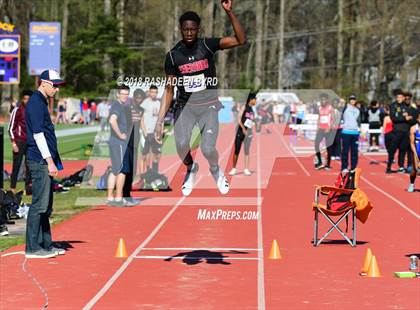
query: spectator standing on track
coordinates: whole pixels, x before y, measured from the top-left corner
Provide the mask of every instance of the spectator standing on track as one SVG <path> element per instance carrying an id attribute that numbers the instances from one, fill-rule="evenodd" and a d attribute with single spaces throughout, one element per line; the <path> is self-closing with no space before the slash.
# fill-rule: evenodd
<path id="1" fill-rule="evenodd" d="M 254 120 L 255 116 L 254 114 L 253 107 L 256 103 L 256 93 L 250 93 L 247 100 L 246 104 L 241 108 L 238 114 L 238 125 L 236 134 L 235 139 L 234 147 L 235 147 L 233 158 L 233 168 L 228 174 L 232 176 L 236 174 L 236 166 L 238 159 L 242 143 L 244 144 L 244 161 L 245 159 L 244 174 L 246 176 L 250 176 L 251 172 L 249 169 L 249 155 L 253 134 Z"/>
<path id="2" fill-rule="evenodd" d="M 371 130 L 380 130 L 381 126 L 381 111 L 380 111 L 378 102 L 375 100 L 373 100 L 370 105 L 368 112 L 369 131 Z M 379 151 L 379 138 L 380 134 L 378 133 L 371 133 L 369 132 L 369 151 Z"/>
<path id="3" fill-rule="evenodd" d="M 404 93 L 405 97 L 405 103 L 407 106 L 409 110 L 409 114 L 412 118 L 410 122 L 410 126 L 414 125 L 418 122 L 416 122 L 418 113 L 417 108 L 417 107 L 412 101 L 412 95 L 409 91 Z M 411 147 L 408 147 L 407 152 L 407 167 L 406 171 L 407 173 L 411 173 L 412 168 L 413 156 L 414 155 L 411 149 Z"/>
<path id="4" fill-rule="evenodd" d="M 409 146 L 409 138 L 410 124 L 413 118 L 410 114 L 410 109 L 405 103 L 405 96 L 401 90 L 396 90 L 395 93 L 396 101 L 391 104 L 390 109 L 390 117 L 393 123 L 393 129 L 394 137 L 390 155 L 388 159 L 386 173 L 391 173 L 392 161 L 395 153 L 398 148 L 398 163 L 399 167 L 398 172 L 403 173 L 405 172 L 404 163 L 406 153 Z"/>
<path id="5" fill-rule="evenodd" d="M 414 185 L 416 177 L 420 167 L 420 117 L 420 113 L 417 113 L 416 125 L 415 123 L 410 129 L 410 147 L 413 154 L 412 161 L 412 169 L 410 173 L 410 183 L 408 188 L 408 192 L 414 192 Z"/>
<path id="6" fill-rule="evenodd" d="M 30 183 L 29 170 L 27 164 L 27 137 L 26 133 L 25 110 L 33 91 L 25 90 L 22 95 L 22 99 L 21 103 L 14 108 L 11 114 L 8 130 L 9 135 L 12 145 L 13 159 L 13 163 L 11 177 L 10 188 L 13 193 L 15 193 L 18 176 L 22 162 L 24 156 L 25 158 L 25 174 L 24 178 L 25 182 L 25 190 L 27 195 L 31 194 Z"/>
<path id="7" fill-rule="evenodd" d="M 127 118 L 128 122 L 128 126 L 131 130 L 130 132 L 129 139 L 126 152 L 128 152 L 130 171 L 126 175 L 125 181 L 123 189 L 123 196 L 126 201 L 133 205 L 137 205 L 141 201 L 131 197 L 131 194 L 133 179 L 137 172 L 137 162 L 138 150 L 140 139 L 140 126 L 144 111 L 141 105 L 146 96 L 143 90 L 139 89 L 136 89 L 133 94 L 133 101 L 126 106 Z"/>
<path id="8" fill-rule="evenodd" d="M 130 202 L 123 199 L 123 190 L 126 174 L 130 173 L 129 152 L 127 151 L 128 139 L 128 133 L 130 132 L 125 105 L 128 99 L 130 90 L 128 86 L 123 85 L 118 87 L 117 92 L 117 100 L 112 103 L 109 114 L 110 114 L 109 121 L 111 129 L 111 133 L 109 141 L 109 146 L 111 161 L 112 173 L 109 174 L 108 181 L 108 193 L 107 204 L 112 206 L 121 207 L 128 207 L 133 205 Z"/>
<path id="9" fill-rule="evenodd" d="M 359 140 L 361 120 L 361 116 L 360 111 L 356 106 L 356 96 L 352 95 L 349 98 L 349 102 L 346 106 L 343 112 L 342 123 L 342 147 L 341 164 L 341 168 L 342 172 L 347 173 L 348 171 L 348 164 L 349 150 L 351 155 L 351 163 L 350 170 L 354 170 L 357 166 L 358 160 L 358 154 Z"/>
<path id="10" fill-rule="evenodd" d="M 393 156 L 394 156 L 391 152 L 393 146 L 394 140 L 393 142 L 394 137 L 393 128 L 393 124 L 389 114 L 390 114 L 390 110 L 388 105 L 385 105 L 384 108 L 383 128 L 384 140 L 385 145 L 388 155 L 388 162 L 393 162 L 394 160 Z"/>
<path id="11" fill-rule="evenodd" d="M 59 88 L 64 82 L 56 71 L 52 70 L 46 70 L 40 74 L 40 85 L 30 98 L 25 111 L 25 116 L 27 140 L 27 153 L 28 165 L 32 181 L 32 203 L 28 213 L 26 232 L 26 243 L 25 256 L 28 258 L 47 258 L 66 253 L 63 249 L 56 248 L 53 245 L 49 220 L 53 210 L 53 177 L 57 176 L 59 170 L 63 169 L 57 146 L 57 142 L 54 127 L 49 113 L 47 98 L 51 98 L 58 92 Z"/>
<path id="12" fill-rule="evenodd" d="M 157 142 L 154 137 L 154 132 L 158 119 L 160 107 L 161 105 L 160 100 L 157 99 L 158 89 L 155 85 L 151 85 L 148 92 L 148 98 L 143 101 L 142 106 L 144 110 L 144 114 L 142 120 L 142 131 L 144 136 L 145 142 L 144 147 L 142 152 L 143 156 L 143 164 L 146 170 L 150 162 L 152 162 L 152 168 L 154 172 L 158 172 L 158 166 L 161 152 L 162 144 Z"/>
<path id="13" fill-rule="evenodd" d="M 320 95 L 320 100 L 319 115 L 315 140 L 315 149 L 317 161 L 314 168 L 318 170 L 324 168 L 327 170 L 331 169 L 331 160 L 332 152 L 334 137 L 334 133 L 332 129 L 334 118 L 334 109 L 332 105 L 328 102 L 329 98 L 325 92 Z M 321 156 L 320 145 L 323 140 L 325 140 L 325 145 L 327 149 L 327 161 L 324 167 Z"/>

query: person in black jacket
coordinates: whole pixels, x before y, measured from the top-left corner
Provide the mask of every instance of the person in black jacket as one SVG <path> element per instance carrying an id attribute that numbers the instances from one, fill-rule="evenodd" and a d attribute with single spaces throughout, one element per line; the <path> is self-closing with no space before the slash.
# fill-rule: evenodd
<path id="1" fill-rule="evenodd" d="M 405 103 L 405 98 L 404 93 L 400 90 L 396 90 L 395 93 L 396 101 L 391 104 L 390 109 L 390 117 L 393 123 L 393 129 L 394 137 L 393 144 L 390 151 L 390 155 L 388 160 L 386 173 L 391 173 L 392 160 L 397 149 L 399 150 L 398 159 L 398 163 L 399 167 L 398 172 L 405 173 L 404 162 L 405 156 L 407 152 L 409 145 L 409 135 L 410 125 L 413 117 L 410 113 L 410 109 Z"/>
<path id="2" fill-rule="evenodd" d="M 410 122 L 410 127 L 416 124 L 417 117 L 418 113 L 416 105 L 412 102 L 412 95 L 409 91 L 404 93 L 405 97 L 405 103 L 407 106 L 409 110 L 409 114 L 412 118 Z M 410 147 L 408 147 L 407 150 L 407 173 L 411 173 L 413 166 L 412 168 L 413 158 L 413 153 Z"/>

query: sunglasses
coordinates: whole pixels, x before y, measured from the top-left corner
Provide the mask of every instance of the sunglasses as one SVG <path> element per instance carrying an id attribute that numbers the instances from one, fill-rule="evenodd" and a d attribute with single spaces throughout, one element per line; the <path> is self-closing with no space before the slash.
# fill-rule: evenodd
<path id="1" fill-rule="evenodd" d="M 55 84 L 49 81 L 42 80 L 45 82 L 49 84 L 54 88 L 58 89 L 60 86 L 59 84 Z"/>

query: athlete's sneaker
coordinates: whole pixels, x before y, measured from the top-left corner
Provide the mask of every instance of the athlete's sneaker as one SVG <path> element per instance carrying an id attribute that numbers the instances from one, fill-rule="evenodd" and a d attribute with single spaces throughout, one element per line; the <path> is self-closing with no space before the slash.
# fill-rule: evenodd
<path id="1" fill-rule="evenodd" d="M 250 170 L 248 169 L 244 169 L 244 175 L 249 176 L 252 174 Z"/>
<path id="2" fill-rule="evenodd" d="M 195 184 L 195 181 L 196 177 L 199 167 L 197 163 L 193 163 L 193 165 L 190 171 L 187 171 L 187 173 L 185 177 L 184 182 L 181 189 L 184 196 L 188 196 L 191 194 Z"/>
<path id="3" fill-rule="evenodd" d="M 407 190 L 407 191 L 411 193 L 414 192 L 414 184 L 410 184 Z"/>
<path id="4" fill-rule="evenodd" d="M 405 168 L 404 167 L 400 167 L 398 170 L 398 173 L 405 173 Z"/>
<path id="5" fill-rule="evenodd" d="M 327 165 L 324 167 L 324 170 L 328 170 L 327 171 L 331 170 L 331 166 Z"/>
<path id="6" fill-rule="evenodd" d="M 49 250 L 49 251 L 53 251 L 54 252 L 58 255 L 64 255 L 66 251 L 64 249 L 52 246 Z"/>
<path id="7" fill-rule="evenodd" d="M 315 163 L 315 169 L 318 170 L 325 168 L 323 167 L 325 166 L 321 163 L 317 163 L 316 165 Z"/>
<path id="8" fill-rule="evenodd" d="M 217 185 L 219 192 L 223 195 L 227 194 L 229 192 L 230 188 L 229 183 L 227 179 L 222 172 L 219 172 L 219 176 L 217 181 Z"/>
<path id="9" fill-rule="evenodd" d="M 236 175 L 237 170 L 235 169 L 237 168 L 232 168 L 230 172 L 229 173 L 230 176 L 232 176 Z"/>
<path id="10" fill-rule="evenodd" d="M 125 196 L 124 201 L 127 206 L 134 206 L 139 205 L 141 201 L 138 199 L 131 197 L 126 197 Z"/>
<path id="11" fill-rule="evenodd" d="M 6 225 L 0 225 L 0 236 L 5 236 L 9 235 L 8 229 Z"/>
<path id="12" fill-rule="evenodd" d="M 348 169 L 344 169 L 340 172 L 343 174 L 345 174 L 349 173 L 349 170 Z"/>
<path id="13" fill-rule="evenodd" d="M 50 250 L 49 251 L 47 250 L 42 249 L 34 252 L 26 252 L 25 255 L 26 258 L 50 258 L 54 257 L 58 255 L 57 252 Z"/>

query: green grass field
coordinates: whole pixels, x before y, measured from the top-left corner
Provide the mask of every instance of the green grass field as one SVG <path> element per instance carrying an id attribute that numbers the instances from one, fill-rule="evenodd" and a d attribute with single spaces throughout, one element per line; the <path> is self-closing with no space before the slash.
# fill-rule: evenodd
<path id="1" fill-rule="evenodd" d="M 95 133 L 86 133 L 77 135 L 61 137 L 58 138 L 58 147 L 62 160 L 88 160 L 90 156 L 84 152 L 83 146 L 89 145 L 94 145 L 93 153 L 92 155 L 96 157 L 102 157 L 109 158 L 108 144 L 104 143 L 95 145 L 95 137 L 99 134 Z M 168 135 L 165 139 L 162 151 L 163 155 L 170 155 L 176 153 L 175 143 L 173 135 Z M 8 137 L 7 133 L 4 138 L 4 161 L 11 163 L 12 161 L 12 149 L 9 137 Z M 192 137 L 192 149 L 198 146 L 200 141 L 199 136 L 199 130 L 195 127 Z M 77 128 L 81 126 L 75 125 L 77 127 L 69 127 L 72 128 Z M 68 124 L 63 126 L 69 126 Z"/>

